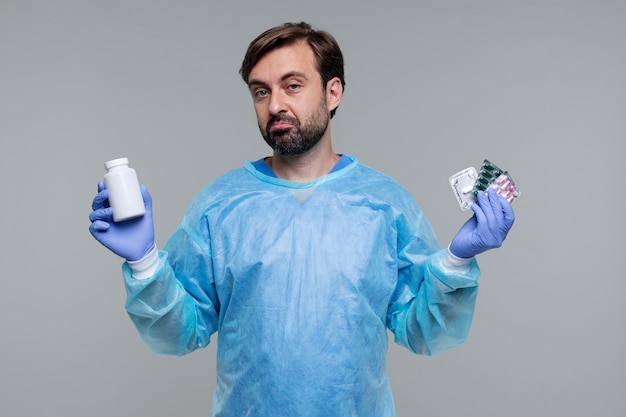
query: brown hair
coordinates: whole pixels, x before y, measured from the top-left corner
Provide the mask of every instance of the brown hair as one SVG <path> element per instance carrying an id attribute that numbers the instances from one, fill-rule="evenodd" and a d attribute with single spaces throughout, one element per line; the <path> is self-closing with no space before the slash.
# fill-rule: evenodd
<path id="1" fill-rule="evenodd" d="M 343 55 L 336 40 L 330 33 L 313 29 L 310 24 L 303 22 L 298 23 L 288 23 L 266 30 L 250 43 L 239 71 L 244 81 L 248 84 L 250 72 L 260 59 L 268 53 L 278 48 L 289 45 L 301 40 L 306 41 L 313 51 L 324 90 L 329 81 L 337 76 L 340 80 L 343 88 L 345 88 Z M 336 109 L 331 111 L 330 117 L 334 116 Z"/>

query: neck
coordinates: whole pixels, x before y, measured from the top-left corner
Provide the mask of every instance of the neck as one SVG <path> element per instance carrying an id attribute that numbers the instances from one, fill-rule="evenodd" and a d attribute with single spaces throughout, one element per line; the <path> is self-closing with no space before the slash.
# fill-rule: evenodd
<path id="1" fill-rule="evenodd" d="M 328 174 L 336 164 L 340 157 L 333 151 L 329 141 L 321 141 L 318 145 L 302 155 L 281 155 L 274 152 L 273 156 L 266 161 L 278 178 L 296 182 L 309 182 Z"/>

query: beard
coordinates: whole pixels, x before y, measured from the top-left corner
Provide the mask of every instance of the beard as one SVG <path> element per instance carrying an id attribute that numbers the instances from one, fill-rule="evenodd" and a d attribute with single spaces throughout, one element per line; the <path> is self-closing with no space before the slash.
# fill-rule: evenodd
<path id="1" fill-rule="evenodd" d="M 328 127 L 330 115 L 326 107 L 326 100 L 322 100 L 315 113 L 303 124 L 295 117 L 279 114 L 272 116 L 269 120 L 265 128 L 259 127 L 262 135 L 267 144 L 276 152 L 281 155 L 290 156 L 304 154 L 315 146 L 323 137 Z M 277 122 L 285 121 L 293 126 L 287 129 L 271 131 L 271 126 Z"/>

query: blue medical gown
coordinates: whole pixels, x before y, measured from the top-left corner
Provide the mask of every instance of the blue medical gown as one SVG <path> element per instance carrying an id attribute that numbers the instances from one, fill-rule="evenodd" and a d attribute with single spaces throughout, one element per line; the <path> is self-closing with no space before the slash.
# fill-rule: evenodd
<path id="1" fill-rule="evenodd" d="M 128 296 L 127 311 L 146 344 L 157 353 L 182 355 L 207 345 L 213 332 L 218 332 L 216 389 L 213 404 L 213 416 L 395 416 L 385 360 L 388 345 L 387 328 L 393 333 L 396 342 L 419 354 L 433 354 L 463 343 L 471 324 L 477 290 L 478 267 L 473 260 L 466 272 L 451 272 L 440 265 L 445 254 L 424 215 L 405 188 L 392 179 L 351 159 L 347 167 L 309 183 L 294 183 L 265 175 L 249 163 L 216 179 L 196 196 L 177 230 L 170 237 L 159 254 L 160 264 L 152 279 L 140 280 L 133 278 L 128 264 L 123 266 Z"/>

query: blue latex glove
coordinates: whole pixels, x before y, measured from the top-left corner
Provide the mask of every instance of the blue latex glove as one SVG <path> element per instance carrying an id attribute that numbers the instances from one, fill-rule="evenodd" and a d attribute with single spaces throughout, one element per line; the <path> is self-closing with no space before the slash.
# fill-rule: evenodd
<path id="1" fill-rule="evenodd" d="M 146 209 L 146 213 L 142 217 L 115 223 L 113 219 L 113 209 L 109 206 L 108 193 L 102 180 L 98 185 L 98 193 L 95 197 L 92 204 L 92 212 L 89 217 L 92 223 L 89 228 L 92 235 L 103 245 L 113 252 L 129 261 L 136 261 L 142 259 L 155 248 L 154 230 L 152 212 L 152 198 L 145 186 L 141 184 L 141 191 Z"/>
<path id="2" fill-rule="evenodd" d="M 514 222 L 515 218 L 514 212 L 510 204 L 504 197 L 499 195 L 493 189 L 486 192 L 480 192 L 477 197 L 477 202 L 470 207 L 475 213 L 461 228 L 450 244 L 449 249 L 452 254 L 461 258 L 470 258 L 489 249 L 497 248 L 501 246 Z"/>

